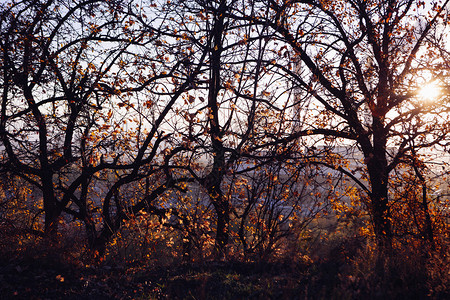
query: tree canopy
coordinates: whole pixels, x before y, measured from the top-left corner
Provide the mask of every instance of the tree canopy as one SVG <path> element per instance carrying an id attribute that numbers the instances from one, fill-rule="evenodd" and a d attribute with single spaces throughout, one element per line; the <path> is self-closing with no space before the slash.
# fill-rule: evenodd
<path id="1" fill-rule="evenodd" d="M 266 0 L 108 1 L 25 0 L 5 2 L 0 9 L 0 86 L 2 91 L 0 130 L 0 170 L 2 177 L 2 203 L 23 202 L 36 209 L 28 230 L 56 240 L 61 227 L 75 222 L 85 229 L 87 245 L 100 257 L 117 234 L 132 224 L 155 224 L 152 230 L 160 233 L 163 227 L 176 236 L 184 255 L 194 249 L 223 258 L 231 254 L 263 257 L 277 251 L 288 237 L 299 233 L 318 215 L 357 211 L 360 220 L 369 215 L 369 231 L 383 256 L 412 236 L 434 249 L 439 228 L 437 215 L 445 183 L 436 198 L 436 176 L 448 173 L 448 161 L 434 157 L 448 152 L 449 132 L 449 70 L 448 1 L 385 0 L 291 1 Z M 17 200 L 26 187 L 28 196 Z M 427 84 L 435 90 L 421 91 Z M 434 94 L 432 100 L 423 93 Z"/>

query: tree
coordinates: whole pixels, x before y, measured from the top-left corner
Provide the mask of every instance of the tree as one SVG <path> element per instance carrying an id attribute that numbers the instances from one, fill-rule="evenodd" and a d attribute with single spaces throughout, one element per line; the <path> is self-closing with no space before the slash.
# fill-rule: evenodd
<path id="1" fill-rule="evenodd" d="M 39 191 L 36 201 L 42 199 L 44 214 L 43 235 L 56 237 L 59 223 L 71 216 L 85 225 L 89 245 L 101 255 L 111 238 L 128 221 L 139 216 L 156 216 L 164 225 L 181 231 L 183 239 L 201 249 L 204 235 L 214 234 L 216 256 L 225 256 L 230 239 L 237 238 L 246 256 L 258 252 L 263 256 L 272 251 L 289 230 L 289 223 L 306 224 L 333 195 L 319 184 L 336 185 L 340 178 L 334 170 L 312 185 L 311 176 L 321 173 L 324 167 L 334 169 L 352 180 L 369 209 L 380 253 L 391 253 L 396 234 L 407 232 L 401 228 L 416 226 L 415 232 L 433 245 L 434 234 L 424 149 L 447 148 L 449 97 L 445 92 L 433 101 L 427 101 L 419 94 L 420 86 L 430 82 L 448 87 L 448 49 L 445 45 L 443 10 L 448 1 L 430 6 L 413 0 L 385 1 L 283 1 L 267 0 L 240 2 L 232 0 L 164 2 L 106 1 L 11 1 L 1 7 L 1 69 L 0 171 L 4 178 L 21 178 Z M 402 202 L 405 214 L 413 217 L 414 222 L 403 222 L 400 214 L 392 212 Z M 214 212 L 213 227 L 199 221 L 202 215 L 208 215 L 211 206 Z M 300 217 L 299 212 L 316 200 L 310 215 Z M 348 152 L 362 159 L 348 164 Z M 403 178 L 420 184 L 401 185 Z M 354 187 L 342 187 L 353 197 Z"/>
<path id="2" fill-rule="evenodd" d="M 136 14 L 131 3 L 108 1 L 24 1 L 7 3 L 1 7 L 1 84 L 2 92 L 0 134 L 2 151 L 1 172 L 20 177 L 41 191 L 44 210 L 44 235 L 55 237 L 63 211 L 85 224 L 90 245 L 103 251 L 106 243 L 128 216 L 127 211 L 138 212 L 145 208 L 152 209 L 149 203 L 177 182 L 164 175 L 161 153 L 165 148 L 163 143 L 169 136 L 160 129 L 174 104 L 195 78 L 195 70 L 175 85 L 173 94 L 157 91 L 173 77 L 182 62 L 176 61 L 168 62 L 164 52 L 160 51 L 158 40 L 164 33 L 160 28 L 159 15 L 151 19 L 142 12 Z M 124 201 L 119 193 L 122 186 L 151 178 L 154 184 L 149 185 L 146 193 L 134 201 Z M 104 222 L 98 233 L 98 222 Z"/>
<path id="3" fill-rule="evenodd" d="M 254 117 L 255 106 L 250 103 L 255 100 L 251 97 L 246 100 L 235 91 L 249 90 L 257 80 L 250 80 L 248 74 L 259 71 L 260 66 L 251 58 L 245 58 L 250 52 L 250 44 L 239 38 L 239 33 L 247 31 L 247 25 L 226 17 L 227 12 L 235 8 L 236 1 L 182 1 L 172 15 L 177 17 L 173 32 L 178 31 L 179 47 L 189 49 L 183 60 L 186 68 L 200 68 L 201 72 L 186 96 L 185 107 L 180 109 L 179 115 L 184 117 L 177 120 L 173 127 L 182 138 L 173 148 L 177 153 L 177 157 L 184 156 L 186 163 L 182 166 L 195 180 L 207 194 L 216 214 L 215 242 L 216 254 L 223 257 L 229 238 L 229 228 L 231 209 L 230 200 L 226 192 L 227 176 L 235 164 L 249 137 L 253 122 L 249 121 Z M 249 108 L 248 124 L 238 123 L 243 116 L 237 105 Z M 195 53 L 204 53 L 208 55 L 206 63 L 195 58 Z M 197 163 L 200 159 L 205 163 Z M 246 72 L 245 67 L 251 70 Z"/>
<path id="4" fill-rule="evenodd" d="M 97 124 L 102 105 L 108 100 L 109 92 L 102 89 L 99 83 L 117 60 L 117 49 L 110 51 L 101 51 L 104 59 L 100 63 L 94 55 L 88 52 L 104 38 L 117 43 L 121 39 L 111 35 L 106 38 L 100 31 L 112 29 L 118 23 L 111 14 L 101 18 L 95 16 L 95 12 L 115 10 L 115 3 L 103 4 L 98 1 L 90 1 L 70 4 L 65 2 L 57 3 L 50 1 L 24 1 L 4 4 L 2 8 L 1 23 L 2 40 L 1 44 L 2 56 L 2 101 L 0 133 L 3 149 L 6 153 L 2 162 L 2 170 L 23 178 L 41 190 L 45 214 L 45 234 L 54 236 L 57 231 L 59 216 L 72 199 L 69 192 L 65 198 L 61 185 L 67 178 L 67 174 L 76 163 L 89 158 L 84 152 L 91 132 L 99 129 L 101 125 Z M 82 182 L 88 176 L 82 176 L 77 181 Z M 105 122 L 109 121 L 106 115 Z"/>
<path id="5" fill-rule="evenodd" d="M 277 77 L 270 73 L 271 59 L 266 57 L 270 41 L 267 25 L 248 22 L 243 16 L 247 13 L 256 12 L 258 8 L 253 2 L 245 4 L 234 1 L 220 0 L 222 1 L 185 1 L 179 2 L 172 14 L 174 18 L 173 31 L 178 36 L 177 52 L 184 48 L 189 50 L 183 60 L 189 68 L 200 67 L 199 75 L 186 95 L 185 107 L 180 107 L 177 120 L 171 125 L 182 139 L 171 146 L 177 154 L 173 158 L 184 158 L 183 163 L 177 165 L 177 169 L 185 169 L 207 195 L 216 215 L 215 238 L 216 255 L 224 257 L 230 238 L 236 233 L 229 230 L 233 218 L 240 218 L 233 201 L 236 191 L 233 185 L 241 185 L 245 176 L 235 176 L 249 172 L 264 172 L 260 167 L 282 160 L 289 148 L 284 144 L 278 144 L 275 137 L 285 130 L 289 123 L 284 120 L 291 118 L 276 92 Z M 196 57 L 197 53 L 207 53 L 207 60 L 201 65 Z M 251 187 L 252 183 L 248 182 L 242 188 Z"/>
<path id="6" fill-rule="evenodd" d="M 286 139 L 304 137 L 324 137 L 331 143 L 357 148 L 361 152 L 363 159 L 362 165 L 350 170 L 338 165 L 332 166 L 352 177 L 368 198 L 367 204 L 371 215 L 375 234 L 380 251 L 384 253 L 391 253 L 393 238 L 391 187 L 389 181 L 402 163 L 414 164 L 417 154 L 426 149 L 445 144 L 448 137 L 448 94 L 444 94 L 430 102 L 424 102 L 418 95 L 421 86 L 436 79 L 433 74 L 439 74 L 439 78 L 446 78 L 448 70 L 442 65 L 439 56 L 439 46 L 430 42 L 431 33 L 444 34 L 435 30 L 443 16 L 443 9 L 449 1 L 436 2 L 431 7 L 420 1 L 271 1 L 262 1 L 270 11 L 266 14 L 261 13 L 252 20 L 270 24 L 280 42 L 280 58 L 275 62 L 304 97 L 294 99 L 302 109 L 301 114 L 306 115 L 309 122 L 300 124 Z M 296 62 L 296 68 L 288 67 L 291 62 Z M 368 183 L 363 182 L 366 173 Z M 352 176 L 360 171 L 360 175 Z"/>

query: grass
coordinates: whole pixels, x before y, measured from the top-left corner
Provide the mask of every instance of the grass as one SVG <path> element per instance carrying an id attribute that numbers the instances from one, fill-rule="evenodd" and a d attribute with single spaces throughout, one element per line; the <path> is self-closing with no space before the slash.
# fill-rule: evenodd
<path id="1" fill-rule="evenodd" d="M 449 249 L 443 245 L 431 255 L 426 255 L 418 248 L 402 248 L 388 259 L 382 271 L 376 270 L 376 255 L 368 239 L 341 231 L 327 230 L 329 223 L 314 225 L 321 230 L 310 231 L 318 236 L 299 241 L 296 249 L 264 261 L 247 261 L 240 259 L 217 261 L 206 259 L 188 262 L 172 257 L 172 249 L 157 249 L 150 259 L 127 262 L 114 255 L 100 263 L 92 264 L 88 262 L 81 241 L 72 238 L 54 245 L 30 236 L 21 237 L 2 230 L 0 253 L 0 299 L 279 299 L 450 299 L 450 260 Z"/>
<path id="2" fill-rule="evenodd" d="M 375 274 L 370 263 L 359 257 L 343 261 L 341 257 L 330 257 L 309 263 L 282 261 L 263 262 L 209 261 L 198 263 L 179 263 L 166 266 L 144 265 L 132 265 L 118 267 L 113 265 L 84 266 L 71 263 L 50 256 L 35 257 L 2 263 L 0 278 L 3 284 L 0 288 L 0 299 L 180 299 L 428 299 L 444 299 L 450 295 L 448 289 L 440 287 L 440 291 L 431 292 L 429 285 L 429 278 L 423 270 L 413 268 L 415 264 L 405 266 L 405 262 L 396 261 L 399 265 L 382 276 Z"/>

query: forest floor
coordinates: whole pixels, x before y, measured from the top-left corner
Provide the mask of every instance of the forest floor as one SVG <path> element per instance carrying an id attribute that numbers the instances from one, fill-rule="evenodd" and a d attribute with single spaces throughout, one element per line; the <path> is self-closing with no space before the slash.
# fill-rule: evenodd
<path id="1" fill-rule="evenodd" d="M 145 260 L 129 262 L 119 255 L 108 255 L 104 261 L 94 263 L 77 238 L 69 239 L 59 246 L 9 234 L 4 230 L 0 230 L 0 300 L 23 299 L 227 299 L 450 299 L 450 254 L 445 247 L 441 254 L 424 256 L 423 251 L 415 252 L 407 248 L 390 258 L 389 266 L 381 271 L 375 268 L 375 252 L 364 245 L 364 240 L 343 238 L 321 242 L 307 251 L 295 250 L 275 258 L 250 262 L 235 260 L 222 261 L 202 259 L 191 261 L 173 258 L 166 248 L 158 250 Z"/>
<path id="2" fill-rule="evenodd" d="M 180 263 L 164 266 L 137 263 L 118 266 L 110 262 L 94 266 L 77 264 L 49 255 L 41 257 L 0 258 L 0 299 L 156 299 L 428 299 L 448 299 L 449 290 L 431 295 L 421 275 L 412 277 L 406 274 L 379 281 L 370 274 L 355 274 L 340 257 L 309 263 L 295 261 L 247 263 L 239 262 L 208 261 L 193 263 Z"/>
<path id="3" fill-rule="evenodd" d="M 307 298 L 307 292 L 301 288 L 308 285 L 302 282 L 307 279 L 303 268 L 282 263 L 276 264 L 226 262 L 212 262 L 181 264 L 162 267 L 136 265 L 123 267 L 109 265 L 77 267 L 69 264 L 53 263 L 48 259 L 37 261 L 17 261 L 4 264 L 0 267 L 0 299 L 7 299 L 292 299 Z"/>

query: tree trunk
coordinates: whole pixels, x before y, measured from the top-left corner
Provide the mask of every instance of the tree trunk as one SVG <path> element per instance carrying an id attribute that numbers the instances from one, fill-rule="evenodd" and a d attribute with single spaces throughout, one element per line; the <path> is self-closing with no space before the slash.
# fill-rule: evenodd
<path id="1" fill-rule="evenodd" d="M 216 211 L 217 217 L 216 236 L 215 241 L 216 255 L 220 257 L 224 257 L 225 253 L 225 248 L 228 243 L 229 239 L 229 235 L 228 228 L 230 220 L 229 206 L 227 202 L 223 200 L 223 196 L 222 199 L 216 199 L 214 205 Z"/>
<path id="2" fill-rule="evenodd" d="M 391 219 L 388 195 L 388 178 L 389 180 L 388 163 L 386 157 L 386 137 L 384 125 L 384 119 L 381 117 L 374 117 L 373 124 L 373 151 L 366 156 L 366 160 L 371 186 L 371 206 L 374 230 L 379 251 L 379 254 L 383 256 L 392 254 L 392 239 L 393 237 Z"/>
<path id="3" fill-rule="evenodd" d="M 45 217 L 44 218 L 44 235 L 53 239 L 57 237 L 56 236 L 58 231 L 58 218 L 60 214 L 59 211 L 55 195 L 54 196 L 54 191 L 52 177 L 52 172 L 45 171 L 42 177 L 42 184 L 43 200 Z"/>
<path id="4" fill-rule="evenodd" d="M 429 210 L 426 194 L 426 183 L 423 183 L 422 190 L 423 193 L 422 198 L 422 206 L 425 216 L 425 224 L 424 235 L 430 246 L 433 251 L 435 249 L 434 240 L 434 236 L 432 223 L 431 216 Z"/>
<path id="5" fill-rule="evenodd" d="M 388 200 L 388 191 L 387 179 L 382 170 L 384 168 L 375 162 L 368 165 L 370 178 L 372 186 L 372 189 L 370 197 L 371 201 L 371 209 L 372 219 L 378 252 L 377 255 L 375 268 L 375 272 L 381 276 L 387 272 L 389 272 L 390 266 L 390 259 L 393 254 L 392 242 L 393 238 L 392 228 Z"/>
<path id="6" fill-rule="evenodd" d="M 413 166 L 415 173 L 421 182 L 422 188 L 422 199 L 421 204 L 425 219 L 424 229 L 419 228 L 422 232 L 424 238 L 429 244 L 429 245 L 433 251 L 435 249 L 434 240 L 434 236 L 432 223 L 431 216 L 429 210 L 427 198 L 427 186 L 425 178 L 419 169 L 417 165 L 417 161 L 413 161 Z"/>
<path id="7" fill-rule="evenodd" d="M 223 136 L 222 130 L 220 125 L 218 95 L 221 88 L 221 57 L 223 49 L 223 41 L 224 23 L 226 7 L 226 1 L 221 1 L 219 6 L 214 13 L 215 17 L 214 26 L 212 30 L 212 41 L 210 57 L 210 76 L 208 96 L 209 122 L 210 127 L 209 132 L 214 157 L 213 168 L 206 178 L 204 183 L 212 203 L 214 206 L 217 217 L 215 246 L 217 256 L 223 258 L 225 254 L 225 247 L 228 243 L 229 236 L 228 231 L 228 227 L 230 219 L 230 210 L 228 201 L 224 198 L 221 186 L 225 172 L 226 163 L 225 160 L 225 152 L 222 140 Z"/>
<path id="8" fill-rule="evenodd" d="M 372 193 L 371 200 L 374 230 L 377 242 L 378 247 L 381 253 L 388 253 L 392 251 L 392 240 L 393 236 L 392 231 L 392 226 L 390 218 L 390 214 L 388 204 L 387 191 L 387 187 L 383 186 L 373 188 Z"/>

